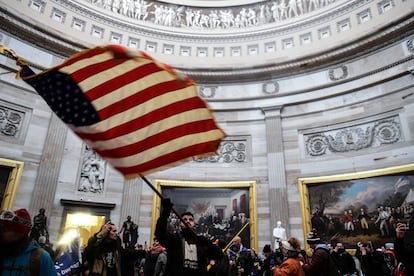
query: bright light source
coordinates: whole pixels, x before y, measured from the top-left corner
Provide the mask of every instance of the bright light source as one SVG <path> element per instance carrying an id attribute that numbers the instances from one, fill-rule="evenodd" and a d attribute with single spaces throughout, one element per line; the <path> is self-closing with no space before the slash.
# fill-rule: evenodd
<path id="1" fill-rule="evenodd" d="M 68 214 L 67 219 L 66 227 L 73 227 L 92 226 L 97 226 L 98 224 L 98 218 L 97 216 L 93 216 L 89 214 L 83 213 L 78 213 L 76 214 Z"/>
<path id="2" fill-rule="evenodd" d="M 71 229 L 67 231 L 66 231 L 62 237 L 57 243 L 57 244 L 61 246 L 70 244 L 75 238 L 79 237 L 79 231 L 76 229 Z"/>

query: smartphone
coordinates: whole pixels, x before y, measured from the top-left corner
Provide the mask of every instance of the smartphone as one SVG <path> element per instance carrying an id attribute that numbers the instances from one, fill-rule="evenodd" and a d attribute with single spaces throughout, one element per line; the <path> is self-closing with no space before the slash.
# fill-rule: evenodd
<path id="1" fill-rule="evenodd" d="M 368 248 L 374 249 L 373 248 L 373 246 L 371 241 L 368 241 L 368 245 L 367 243 Z"/>

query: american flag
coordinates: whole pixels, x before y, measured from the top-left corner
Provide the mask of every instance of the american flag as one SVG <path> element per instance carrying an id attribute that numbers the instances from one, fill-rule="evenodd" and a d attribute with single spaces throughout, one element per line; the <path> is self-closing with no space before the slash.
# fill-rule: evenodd
<path id="1" fill-rule="evenodd" d="M 394 193 L 408 191 L 410 187 L 410 182 L 408 178 L 408 176 L 401 176 L 394 185 Z"/>
<path id="2" fill-rule="evenodd" d="M 219 143 L 227 135 L 217 125 L 212 114 L 205 101 L 199 97 L 195 83 L 187 77 L 182 76 L 170 67 L 159 63 L 142 51 L 134 51 L 119 45 L 107 45 L 79 52 L 61 64 L 38 74 L 34 73 L 28 66 L 24 66 L 20 73 L 21 78 L 33 87 L 57 115 L 64 122 L 97 153 L 127 178 L 143 175 L 157 170 L 176 165 L 176 162 L 185 161 L 193 157 L 205 157 L 216 153 Z"/>

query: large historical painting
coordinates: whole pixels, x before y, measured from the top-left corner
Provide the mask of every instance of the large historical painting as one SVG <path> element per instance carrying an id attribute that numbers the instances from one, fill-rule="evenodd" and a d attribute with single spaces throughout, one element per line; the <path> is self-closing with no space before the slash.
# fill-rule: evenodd
<path id="1" fill-rule="evenodd" d="M 9 209 L 13 206 L 14 201 L 21 177 L 23 171 L 24 163 L 19 161 L 12 160 L 0 158 L 0 188 L 1 208 L 2 210 Z"/>
<path id="2" fill-rule="evenodd" d="M 189 211 L 194 214 L 196 225 L 196 233 L 203 235 L 213 241 L 217 239 L 225 240 L 226 244 L 230 244 L 234 236 L 239 235 L 242 239 L 242 243 L 248 248 L 252 247 L 257 248 L 256 202 L 255 201 L 255 182 L 200 182 L 168 181 L 158 180 L 156 183 L 158 190 L 166 197 L 170 198 L 176 211 L 180 214 L 184 212 Z M 154 195 L 153 230 L 159 214 L 160 199 L 157 195 Z M 171 228 L 178 228 L 180 221 L 172 212 L 170 219 Z"/>
<path id="3" fill-rule="evenodd" d="M 333 243 L 337 241 L 343 242 L 347 248 L 356 248 L 357 242 L 371 243 L 375 248 L 379 248 L 387 242 L 393 242 L 395 238 L 395 227 L 397 222 L 402 222 L 408 224 L 409 217 L 414 213 L 414 164 L 407 165 L 378 170 L 349 174 L 323 177 L 299 179 L 302 198 L 302 206 L 304 221 L 304 231 L 305 235 L 312 229 L 316 230 L 325 241 Z"/>

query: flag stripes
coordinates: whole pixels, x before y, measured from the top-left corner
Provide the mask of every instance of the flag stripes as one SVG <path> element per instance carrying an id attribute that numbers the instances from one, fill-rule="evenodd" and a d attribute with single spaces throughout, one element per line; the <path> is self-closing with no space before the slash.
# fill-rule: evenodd
<path id="1" fill-rule="evenodd" d="M 167 166 L 171 166 L 176 162 L 186 160 L 191 157 L 214 154 L 225 134 L 217 125 L 206 103 L 199 96 L 195 85 L 190 79 L 181 77 L 170 67 L 161 65 L 143 52 L 129 50 L 119 45 L 109 45 L 80 52 L 67 60 L 62 64 L 37 75 L 26 77 L 28 83 L 32 85 L 60 117 L 67 122 L 74 132 L 102 157 L 126 176 L 142 175 Z"/>
<path id="2" fill-rule="evenodd" d="M 185 131 L 187 133 L 186 135 L 190 136 L 198 133 L 202 131 L 204 132 L 211 127 L 211 122 L 207 120 L 206 122 L 201 121 L 193 122 L 185 124 L 182 124 L 174 128 L 169 129 L 158 133 L 140 141 L 138 141 L 132 144 L 120 145 L 117 148 L 104 150 L 97 149 L 96 151 L 103 157 L 107 156 L 120 157 L 127 157 L 131 154 L 130 149 L 131 145 L 141 149 L 141 152 L 151 149 L 157 146 L 161 146 L 166 143 L 170 143 L 171 140 L 183 137 L 179 134 Z M 189 141 L 187 145 L 191 145 L 194 141 Z M 171 146 L 168 150 L 174 149 Z M 204 127 L 199 125 L 204 124 Z M 205 133 L 207 138 L 208 133 Z"/>
<path id="3" fill-rule="evenodd" d="M 163 148 L 159 147 L 154 149 L 152 153 L 148 158 L 140 159 L 141 157 L 145 157 L 146 151 L 139 156 L 137 154 L 133 160 L 127 160 L 131 163 L 117 163 L 118 160 L 112 160 L 107 158 L 108 162 L 112 164 L 116 168 L 125 175 L 136 175 L 137 171 L 148 173 L 152 172 L 156 169 L 164 169 L 171 166 L 169 165 L 180 161 L 185 162 L 187 158 L 190 158 L 194 156 L 201 156 L 205 157 L 209 153 L 213 152 L 219 147 L 219 141 L 212 142 L 212 140 L 207 138 L 216 137 L 218 133 L 211 133 L 214 135 L 206 135 L 206 140 L 203 144 L 200 140 L 199 143 L 182 148 L 177 147 L 165 153 Z M 186 137 L 186 139 L 180 139 L 174 144 L 178 145 L 200 138 L 195 136 L 193 137 Z M 178 156 L 187 156 L 184 158 L 178 158 Z M 147 162 L 142 162 L 143 159 Z"/>

